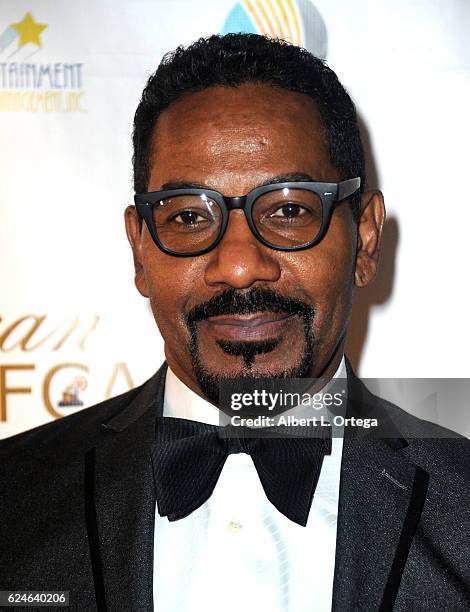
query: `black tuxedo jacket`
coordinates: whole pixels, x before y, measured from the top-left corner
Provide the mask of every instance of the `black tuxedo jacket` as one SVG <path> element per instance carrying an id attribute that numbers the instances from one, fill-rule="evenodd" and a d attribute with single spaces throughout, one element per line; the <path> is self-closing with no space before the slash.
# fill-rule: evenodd
<path id="1" fill-rule="evenodd" d="M 70 611 L 153 611 L 153 564 L 155 497 L 150 447 L 155 435 L 155 416 L 162 413 L 166 367 L 166 363 L 143 386 L 93 407 L 0 442 L 0 590 L 70 590 Z M 355 375 L 347 361 L 349 414 L 366 415 L 371 408 L 387 422 L 387 439 L 371 440 L 357 433 L 357 428 L 346 431 L 342 460 L 332 609 L 336 612 L 361 611 L 470 611 L 470 440 L 460 437 L 437 439 L 436 435 L 451 436 L 450 432 L 409 415 L 384 400 L 371 395 Z"/>

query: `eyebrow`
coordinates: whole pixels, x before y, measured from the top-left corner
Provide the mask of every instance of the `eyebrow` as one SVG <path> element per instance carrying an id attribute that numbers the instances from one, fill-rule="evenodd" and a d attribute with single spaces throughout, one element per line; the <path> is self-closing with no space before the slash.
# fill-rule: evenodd
<path id="1" fill-rule="evenodd" d="M 253 190 L 255 188 L 277 183 L 292 182 L 315 182 L 315 179 L 308 174 L 300 172 L 289 173 L 275 176 L 253 186 Z M 171 181 L 164 183 L 160 189 L 160 191 L 178 189 L 205 189 L 218 191 L 212 186 L 203 183 L 182 181 L 176 180 L 171 180 Z"/>

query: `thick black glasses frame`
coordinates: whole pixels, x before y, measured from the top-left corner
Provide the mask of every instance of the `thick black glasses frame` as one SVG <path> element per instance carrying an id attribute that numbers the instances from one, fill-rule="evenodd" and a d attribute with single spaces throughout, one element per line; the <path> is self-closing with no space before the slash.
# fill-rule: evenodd
<path id="1" fill-rule="evenodd" d="M 266 246 L 275 250 L 286 251 L 298 251 L 313 247 L 321 241 L 327 232 L 334 208 L 345 199 L 353 195 L 360 187 L 361 179 L 358 177 L 338 183 L 314 182 L 291 182 L 275 183 L 254 188 L 247 195 L 232 197 L 227 197 L 217 191 L 209 189 L 177 189 L 152 192 L 134 195 L 134 201 L 138 215 L 144 220 L 155 243 L 162 251 L 170 255 L 180 257 L 197 256 L 207 253 L 217 246 L 222 239 L 227 228 L 230 210 L 243 209 L 247 222 L 252 232 L 259 241 Z M 320 197 L 322 205 L 322 221 L 320 229 L 316 237 L 308 243 L 296 246 L 276 246 L 267 241 L 258 231 L 252 218 L 252 207 L 257 198 L 266 193 L 284 189 L 304 189 L 312 192 Z M 153 205 L 164 198 L 180 195 L 204 195 L 217 203 L 221 209 L 222 221 L 218 235 L 210 246 L 198 251 L 183 253 L 171 250 L 164 246 L 159 239 L 155 226 L 153 215 Z"/>

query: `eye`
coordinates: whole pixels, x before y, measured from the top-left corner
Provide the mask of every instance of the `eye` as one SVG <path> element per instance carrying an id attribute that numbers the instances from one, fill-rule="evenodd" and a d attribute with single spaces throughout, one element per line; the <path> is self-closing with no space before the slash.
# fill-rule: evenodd
<path id="1" fill-rule="evenodd" d="M 286 203 L 281 206 L 273 213 L 268 216 L 273 217 L 288 219 L 294 219 L 300 216 L 304 216 L 310 212 L 307 209 L 297 204 L 291 203 Z"/>
<path id="2" fill-rule="evenodd" d="M 194 226 L 201 222 L 208 221 L 206 218 L 194 211 L 190 210 L 184 210 L 175 215 L 168 220 L 173 221 L 178 224 L 189 226 Z"/>

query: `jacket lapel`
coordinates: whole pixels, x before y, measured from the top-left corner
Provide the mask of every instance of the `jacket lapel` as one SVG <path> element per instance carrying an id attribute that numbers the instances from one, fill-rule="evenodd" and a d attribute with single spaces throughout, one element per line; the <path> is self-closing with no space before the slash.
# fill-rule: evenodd
<path id="1" fill-rule="evenodd" d="M 155 504 L 155 493 L 150 453 L 150 447 L 155 438 L 155 417 L 162 413 L 165 377 L 167 366 L 165 362 L 158 372 L 143 387 L 135 399 L 127 407 L 106 423 L 102 424 L 102 441 L 87 453 L 85 460 L 85 502 L 87 526 L 98 610 L 109 610 L 148 611 L 153 610 L 153 559 Z"/>
<path id="2" fill-rule="evenodd" d="M 347 361 L 348 379 L 348 416 L 366 416 L 371 409 L 384 427 L 382 440 L 357 434 L 358 428 L 346 429 L 343 450 L 340 485 L 335 571 L 333 591 L 333 612 L 348 610 L 392 610 L 405 564 L 425 500 L 429 475 L 400 452 L 408 444 L 388 418 L 380 399 L 372 396 L 357 378 Z"/>

